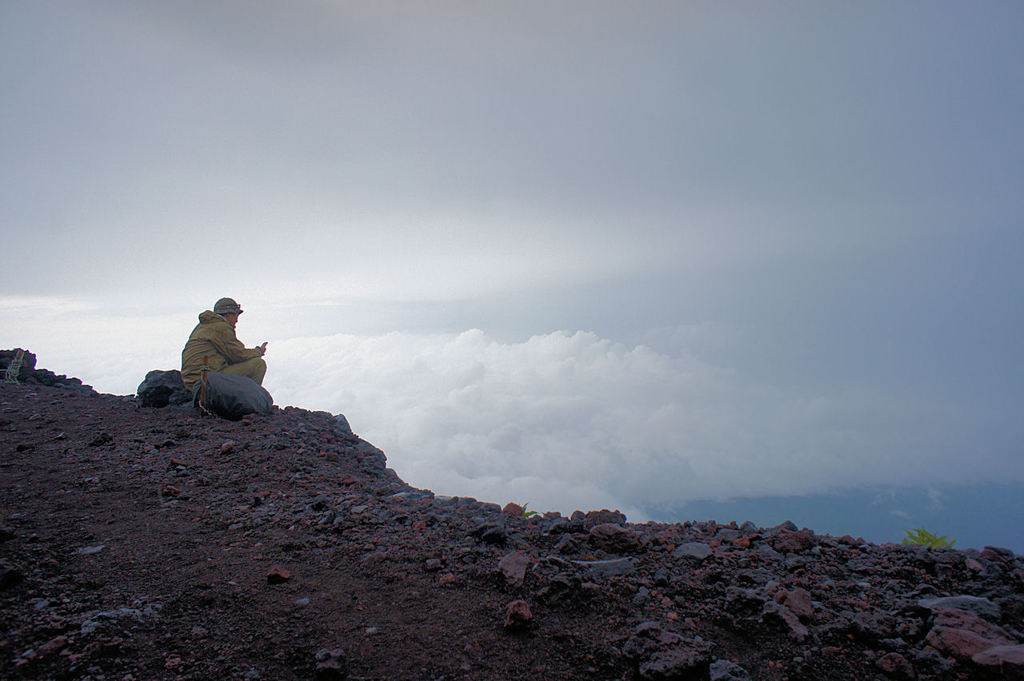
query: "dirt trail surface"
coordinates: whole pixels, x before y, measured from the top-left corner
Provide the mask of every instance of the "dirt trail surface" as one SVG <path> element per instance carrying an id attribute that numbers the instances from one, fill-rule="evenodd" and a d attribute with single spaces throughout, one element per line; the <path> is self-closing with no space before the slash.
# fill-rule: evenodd
<path id="1" fill-rule="evenodd" d="M 342 418 L 289 407 L 234 423 L 201 415 L 186 407 L 142 408 L 135 398 L 97 394 L 80 385 L 1 385 L 0 399 L 0 678 L 117 680 L 403 680 L 712 679 L 716 681 L 826 679 L 1024 679 L 1024 560 L 1003 548 L 969 551 L 869 544 L 854 538 L 821 536 L 788 524 L 769 529 L 734 523 L 632 524 L 615 511 L 534 515 L 465 498 L 447 498 L 410 487 L 385 465 L 384 453 L 352 434 Z"/>

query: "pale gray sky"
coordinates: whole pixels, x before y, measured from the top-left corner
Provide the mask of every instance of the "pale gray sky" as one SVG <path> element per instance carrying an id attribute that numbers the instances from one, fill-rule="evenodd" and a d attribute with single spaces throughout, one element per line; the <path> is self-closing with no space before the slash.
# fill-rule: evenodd
<path id="1" fill-rule="evenodd" d="M 540 450 L 584 460 L 597 441 L 581 424 L 622 413 L 645 452 L 628 451 L 637 474 L 605 469 L 592 484 L 625 504 L 638 502 L 673 462 L 735 461 L 705 474 L 755 492 L 808 491 L 781 478 L 768 490 L 753 484 L 775 465 L 824 487 L 907 475 L 914 460 L 936 479 L 956 478 L 964 456 L 975 456 L 974 476 L 1024 481 L 1021 453 L 1024 209 L 1024 62 L 1019 58 L 1024 12 L 1019 3 L 661 2 L 180 2 L 46 1 L 0 4 L 0 202 L 7 259 L 0 271 L 0 346 L 30 345 L 45 366 L 78 374 L 101 389 L 129 393 L 148 368 L 173 366 L 196 314 L 222 295 L 236 296 L 248 311 L 239 330 L 244 341 L 271 340 L 269 388 L 304 407 L 357 412 L 374 434 L 407 429 L 382 447 L 425 471 L 481 448 L 501 484 L 501 423 L 525 418 Z M 407 405 L 448 403 L 431 393 L 432 360 L 445 367 L 481 363 L 478 433 L 462 405 L 432 413 L 459 426 L 430 428 Z M 363 358 L 329 380 L 299 372 L 314 346 Z M 583 411 L 515 411 L 516 398 L 561 388 L 565 382 Z M 371 353 L 395 331 L 406 354 L 421 358 L 399 376 Z M 613 367 L 566 357 L 611 342 Z M 882 456 L 871 475 L 851 475 L 840 459 Z M 511 369 L 533 361 L 544 379 L 524 387 Z M 343 399 L 325 385 L 355 376 L 363 383 Z M 548 338 L 562 360 L 534 353 L 529 337 Z M 575 378 L 540 370 L 551 362 L 585 366 Z M 449 342 L 472 328 L 484 331 L 480 345 Z M 433 457 L 412 461 L 417 436 Z M 630 354 L 642 343 L 660 359 Z M 706 408 L 709 420 L 683 424 Z M 596 459 L 626 456 L 613 447 Z M 710 407 L 699 402 L 716 385 Z"/>

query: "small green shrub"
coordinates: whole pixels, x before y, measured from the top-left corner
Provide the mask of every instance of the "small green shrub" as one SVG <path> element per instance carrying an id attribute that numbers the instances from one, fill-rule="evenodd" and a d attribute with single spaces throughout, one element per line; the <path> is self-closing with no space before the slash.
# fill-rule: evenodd
<path id="1" fill-rule="evenodd" d="M 522 504 L 523 512 L 523 518 L 529 518 L 540 514 L 536 511 L 528 511 L 527 508 L 529 502 Z"/>
<path id="2" fill-rule="evenodd" d="M 917 528 L 913 530 L 905 530 L 907 535 L 902 541 L 903 544 L 918 545 L 934 548 L 939 548 L 952 547 L 955 543 L 955 539 L 950 540 L 945 536 L 937 536 L 929 532 L 923 528 Z"/>

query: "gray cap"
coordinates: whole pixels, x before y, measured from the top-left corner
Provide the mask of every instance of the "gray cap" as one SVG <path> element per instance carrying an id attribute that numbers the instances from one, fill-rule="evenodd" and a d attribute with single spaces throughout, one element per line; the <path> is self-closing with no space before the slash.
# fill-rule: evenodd
<path id="1" fill-rule="evenodd" d="M 236 301 L 231 298 L 224 297 L 218 300 L 214 306 L 213 311 L 218 314 L 241 314 L 243 311 Z"/>

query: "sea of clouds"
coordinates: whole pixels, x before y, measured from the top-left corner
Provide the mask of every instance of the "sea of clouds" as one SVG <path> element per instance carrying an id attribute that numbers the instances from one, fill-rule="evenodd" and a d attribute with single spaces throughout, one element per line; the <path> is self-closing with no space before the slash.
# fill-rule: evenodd
<path id="1" fill-rule="evenodd" d="M 964 412 L 941 404 L 890 397 L 861 389 L 834 387 L 827 392 L 760 384 L 732 369 L 703 362 L 682 343 L 669 350 L 613 342 L 592 333 L 556 331 L 513 342 L 474 329 L 453 333 L 349 334 L 270 340 L 266 385 L 278 404 L 345 414 L 357 434 L 386 451 L 389 463 L 409 484 L 447 495 L 470 496 L 503 504 L 512 500 L 540 510 L 619 508 L 635 521 L 651 517 L 650 509 L 680 507 L 690 500 L 809 494 L 864 485 L 949 483 L 1023 476 L 987 449 L 970 450 L 972 438 L 987 425 Z M 39 326 L 29 336 L 41 366 L 78 377 L 105 393 L 132 394 L 149 368 L 177 369 L 181 320 L 171 316 L 130 320 L 91 319 L 74 336 L 94 339 L 80 346 Z M 120 339 L 134 337 L 136 351 Z"/>
<path id="2" fill-rule="evenodd" d="M 552 332 L 517 342 L 501 341 L 479 330 L 447 334 L 339 335 L 274 342 L 267 382 L 279 404 L 292 404 L 346 414 L 357 433 L 387 451 L 389 462 L 407 482 L 442 494 L 472 496 L 494 502 L 529 502 L 532 508 L 569 511 L 579 508 L 620 508 L 636 520 L 646 516 L 645 508 L 678 506 L 691 499 L 804 494 L 840 487 L 924 480 L 920 469 L 931 468 L 947 481 L 965 473 L 956 451 L 956 436 L 935 424 L 949 425 L 958 418 L 937 405 L 907 403 L 861 392 L 845 394 L 803 394 L 749 382 L 730 369 L 711 366 L 682 349 L 672 353 L 616 343 L 587 332 Z"/>

